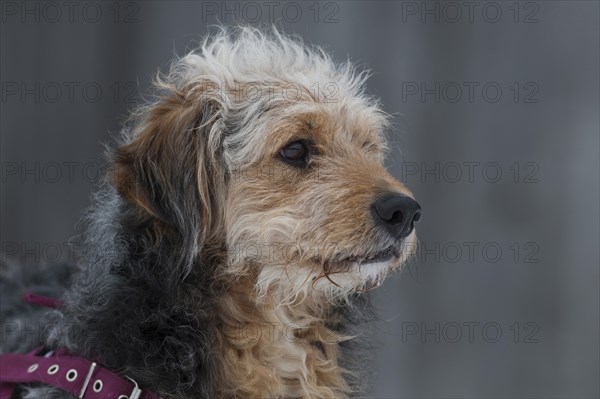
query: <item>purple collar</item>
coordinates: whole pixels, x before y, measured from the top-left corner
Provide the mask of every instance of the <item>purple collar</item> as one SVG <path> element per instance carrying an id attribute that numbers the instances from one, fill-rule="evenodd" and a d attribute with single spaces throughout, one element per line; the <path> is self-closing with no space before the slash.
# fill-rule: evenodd
<path id="1" fill-rule="evenodd" d="M 142 391 L 134 380 L 117 374 L 92 361 L 76 356 L 72 356 L 65 350 L 52 351 L 40 356 L 40 348 L 26 354 L 0 354 L 0 399 L 9 399 L 18 384 L 43 383 L 64 390 L 81 399 L 160 399 L 159 395 L 149 391 Z M 28 293 L 25 297 L 28 302 L 50 307 L 60 307 L 62 302 L 50 298 Z"/>
<path id="2" fill-rule="evenodd" d="M 151 392 L 141 390 L 135 381 L 126 377 L 122 377 L 96 363 L 80 357 L 63 355 L 56 355 L 51 352 L 43 356 L 39 356 L 34 353 L 24 354 L 0 354 L 0 399 L 9 399 L 17 384 L 26 383 L 43 383 L 66 391 L 79 398 L 92 399 L 159 399 L 159 396 Z"/>

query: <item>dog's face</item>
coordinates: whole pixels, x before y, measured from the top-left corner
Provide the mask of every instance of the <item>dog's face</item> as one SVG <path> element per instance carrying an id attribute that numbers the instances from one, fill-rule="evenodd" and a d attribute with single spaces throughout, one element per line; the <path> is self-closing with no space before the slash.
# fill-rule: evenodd
<path id="1" fill-rule="evenodd" d="M 180 60 L 161 84 L 165 94 L 154 104 L 145 108 L 127 143 L 117 150 L 118 177 L 116 185 L 123 197 L 179 235 L 191 259 L 213 248 L 226 248 L 221 273 L 233 279 L 248 275 L 254 277 L 259 298 L 274 290 L 287 293 L 288 299 L 303 293 L 321 292 L 334 297 L 377 285 L 389 271 L 398 267 L 410 256 L 415 244 L 414 223 L 420 219 L 420 208 L 409 191 L 386 171 L 383 165 L 387 119 L 376 102 L 362 93 L 363 75 L 355 73 L 350 66 L 336 67 L 329 58 L 285 37 L 267 39 L 256 32 L 246 32 L 233 43 L 225 36 Z M 335 89 L 335 97 L 314 89 L 328 86 Z M 259 90 L 249 95 L 248 87 Z"/>
<path id="2" fill-rule="evenodd" d="M 324 291 L 334 295 L 378 284 L 388 272 L 400 266 L 414 250 L 415 236 L 413 225 L 420 218 L 420 209 L 405 186 L 390 175 L 383 166 L 385 148 L 384 133 L 388 123 L 381 111 L 361 98 L 347 98 L 342 101 L 324 103 L 307 96 L 294 103 L 276 105 L 259 117 L 263 121 L 255 123 L 262 128 L 246 133 L 249 143 L 244 144 L 244 154 L 229 156 L 239 161 L 233 166 L 227 190 L 226 221 L 227 243 L 231 272 L 238 275 L 242 268 L 253 267 L 258 277 L 257 288 L 265 295 L 272 285 L 287 286 L 294 292 L 310 290 Z"/>

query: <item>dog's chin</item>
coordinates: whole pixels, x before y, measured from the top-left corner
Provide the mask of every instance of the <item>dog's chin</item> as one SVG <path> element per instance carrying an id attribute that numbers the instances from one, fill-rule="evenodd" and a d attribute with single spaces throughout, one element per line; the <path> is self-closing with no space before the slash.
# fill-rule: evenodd
<path id="1" fill-rule="evenodd" d="M 366 284 L 374 282 L 379 284 L 388 273 L 399 268 L 413 255 L 415 248 L 416 237 L 414 233 L 407 237 L 401 241 L 375 251 L 367 251 L 361 255 L 355 255 L 343 256 L 339 254 L 328 262 L 328 268 L 334 275 L 339 276 L 347 275 L 354 284 L 362 282 Z"/>

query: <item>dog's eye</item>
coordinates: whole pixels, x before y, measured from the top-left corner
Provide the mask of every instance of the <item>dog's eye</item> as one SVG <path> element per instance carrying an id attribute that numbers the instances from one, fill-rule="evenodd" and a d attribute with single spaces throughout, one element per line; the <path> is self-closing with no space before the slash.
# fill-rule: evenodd
<path id="1" fill-rule="evenodd" d="M 290 143 L 279 152 L 281 159 L 290 164 L 299 167 L 306 167 L 308 164 L 308 160 L 310 152 L 309 146 L 307 142 L 303 140 L 301 140 Z"/>

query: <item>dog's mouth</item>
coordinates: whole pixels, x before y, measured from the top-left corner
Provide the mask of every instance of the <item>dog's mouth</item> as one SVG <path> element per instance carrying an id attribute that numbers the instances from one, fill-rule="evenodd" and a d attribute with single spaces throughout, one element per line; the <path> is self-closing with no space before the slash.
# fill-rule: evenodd
<path id="1" fill-rule="evenodd" d="M 335 260 L 336 263 L 351 264 L 356 264 L 365 265 L 375 263 L 380 263 L 389 261 L 393 259 L 399 258 L 401 255 L 401 249 L 397 246 L 392 245 L 377 252 L 372 253 L 363 255 L 353 255 L 336 259 Z"/>
<path id="2" fill-rule="evenodd" d="M 363 254 L 350 254 L 338 253 L 327 260 L 324 261 L 320 258 L 313 258 L 313 261 L 326 265 L 327 269 L 332 272 L 342 272 L 349 271 L 354 266 L 367 266 L 379 263 L 395 263 L 402 255 L 402 246 L 398 245 L 391 245 L 381 250 L 370 252 Z"/>

